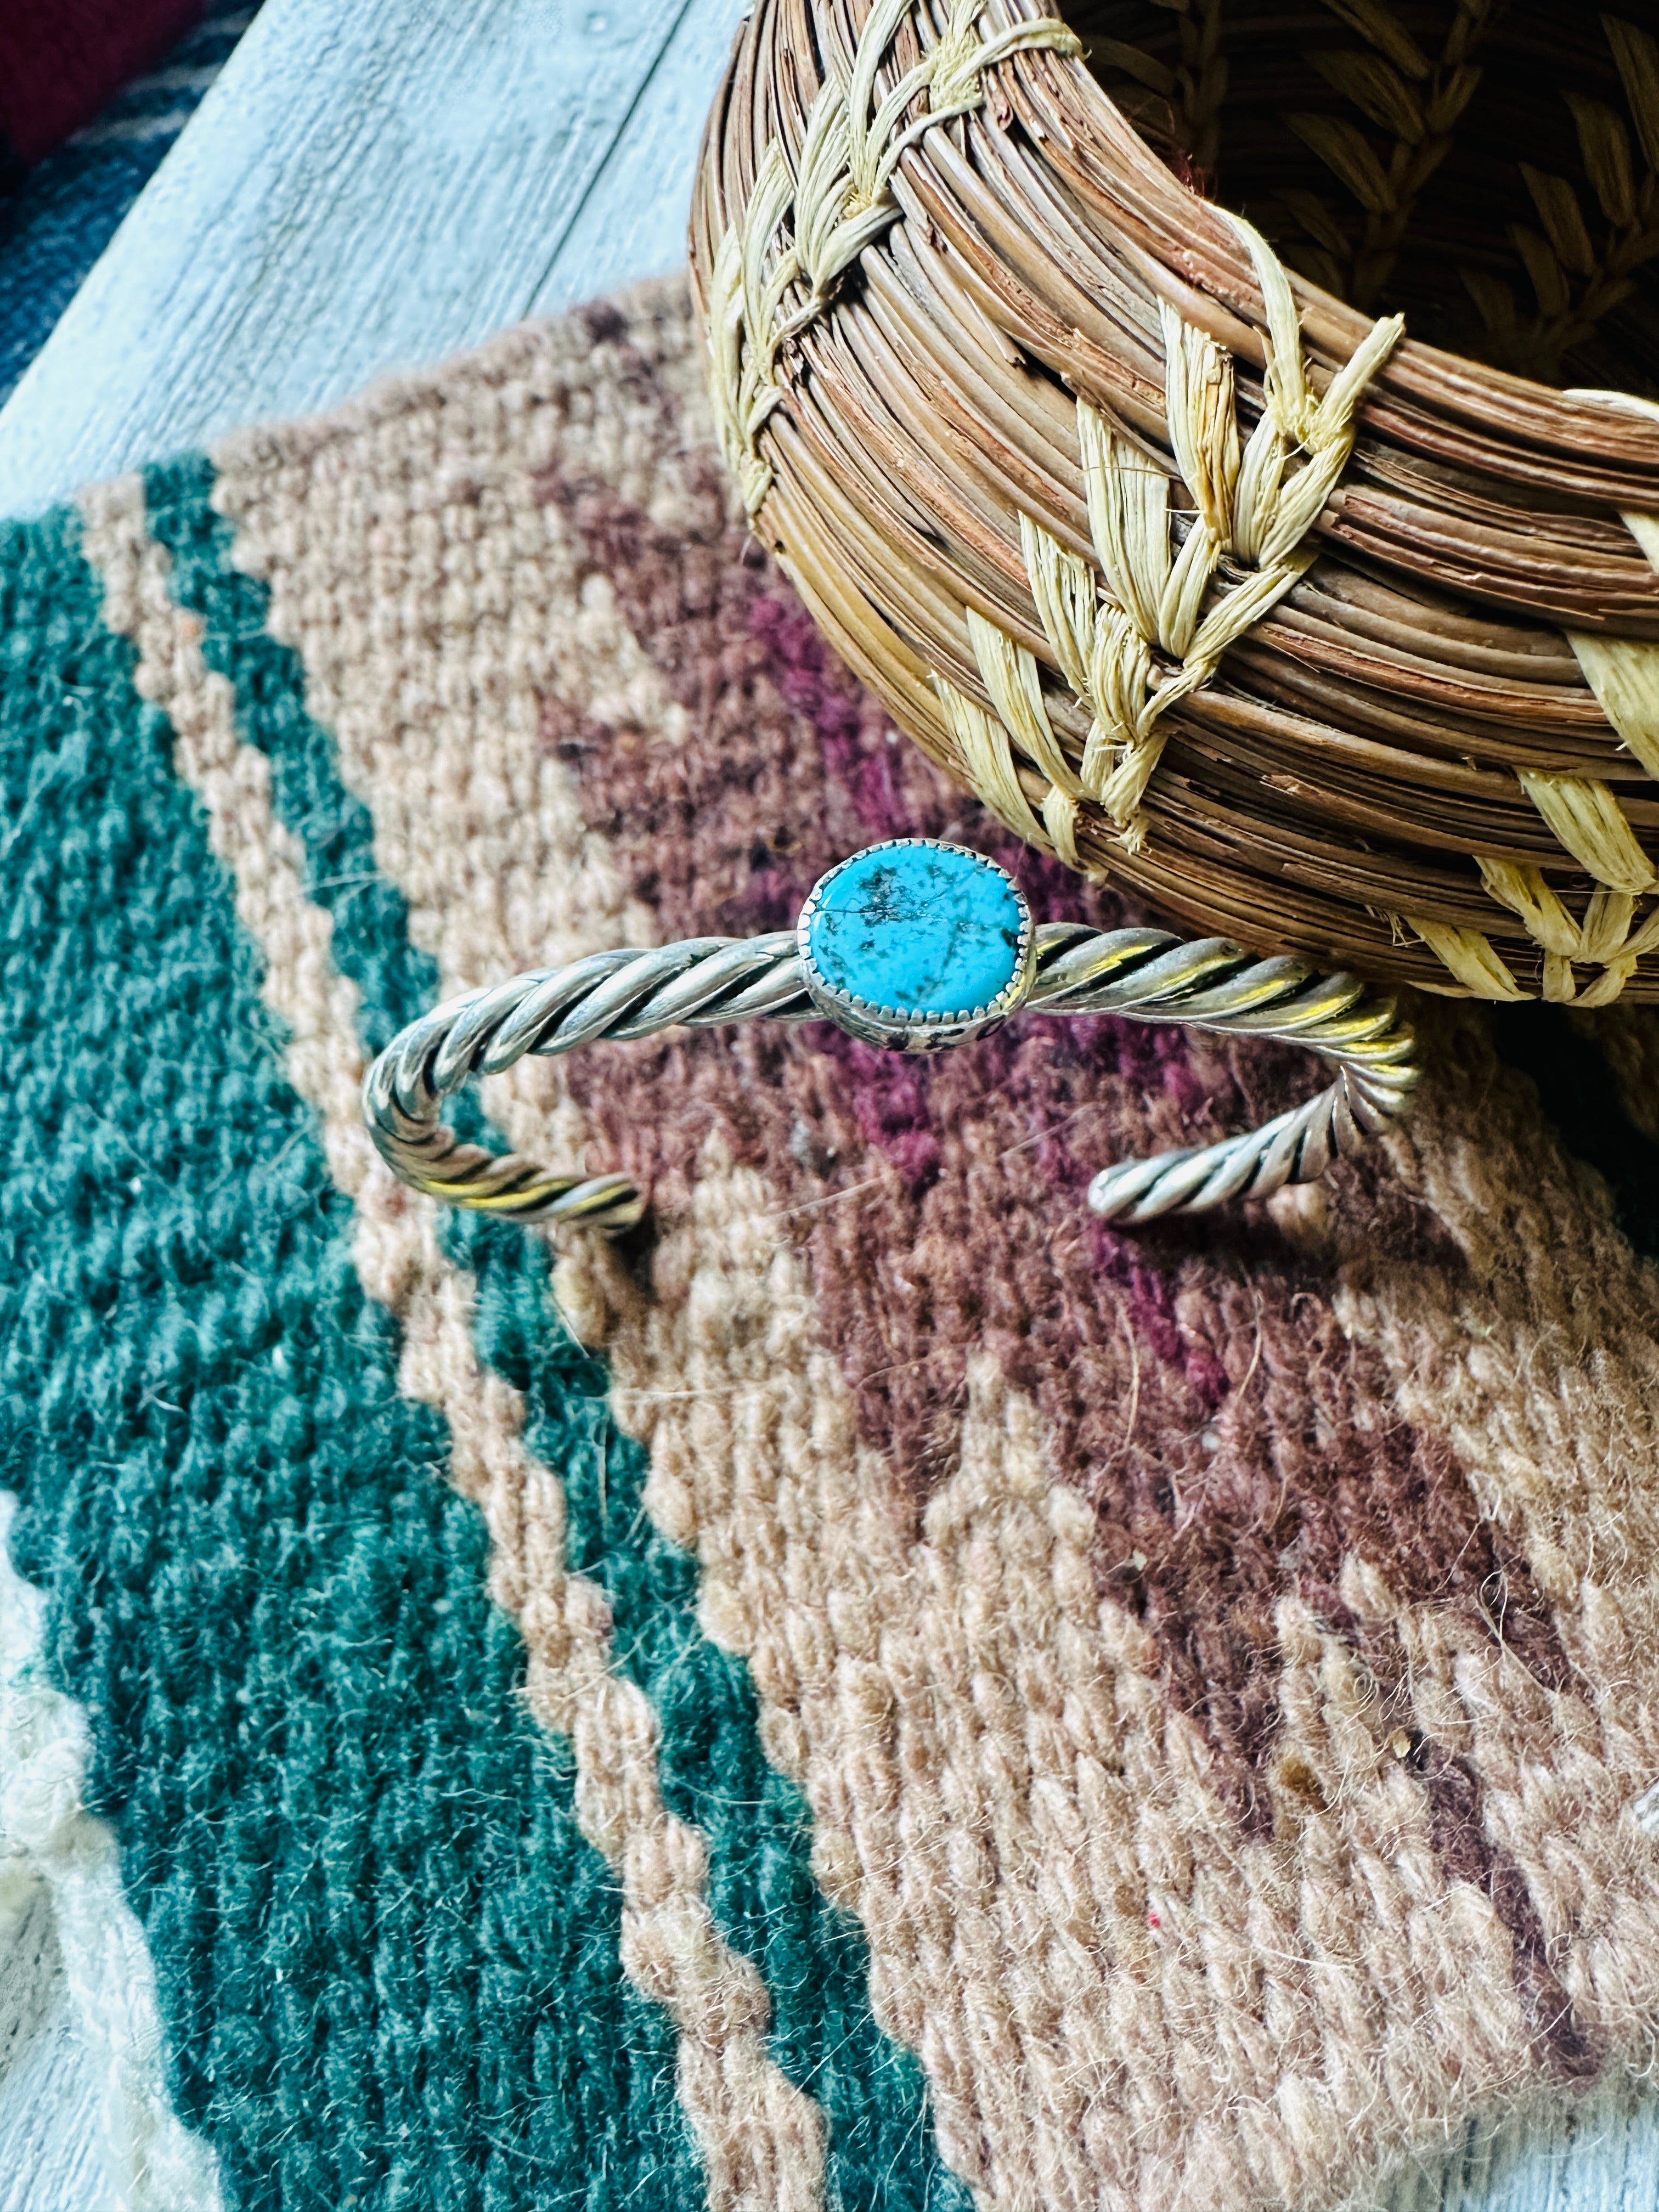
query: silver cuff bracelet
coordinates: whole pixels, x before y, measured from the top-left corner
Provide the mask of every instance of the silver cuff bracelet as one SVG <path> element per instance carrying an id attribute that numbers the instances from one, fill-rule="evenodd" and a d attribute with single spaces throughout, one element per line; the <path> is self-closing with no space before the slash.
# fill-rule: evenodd
<path id="1" fill-rule="evenodd" d="M 1351 974 L 1322 975 L 1298 957 L 1255 957 L 1223 938 L 1188 941 L 1153 928 L 1101 932 L 1080 921 L 1034 926 L 1024 897 L 1005 871 L 977 854 L 932 839 L 878 843 L 839 864 L 816 885 L 794 929 L 746 939 L 702 937 L 657 949 L 601 951 L 561 969 L 532 972 L 453 999 L 408 1026 L 374 1063 L 364 1082 L 364 1115 L 381 1156 L 404 1183 L 451 1204 L 517 1218 L 619 1231 L 641 1218 L 647 1198 L 623 1176 L 581 1176 L 459 1141 L 441 1119 L 443 1101 L 472 1077 L 501 1073 L 526 1054 L 560 1054 L 592 1042 L 641 1038 L 676 1025 L 705 1027 L 759 1018 L 785 1021 L 827 1018 L 856 1037 L 889 1049 L 923 1053 L 973 1042 L 1017 1015 L 1109 1014 L 1279 1040 L 1304 1048 L 1335 1067 L 1335 1079 L 1318 1096 L 1243 1135 L 1103 1167 L 1088 1188 L 1088 1205 L 1106 1219 L 1137 1223 L 1314 1180 L 1401 1114 L 1416 1080 L 1412 1031 Z"/>

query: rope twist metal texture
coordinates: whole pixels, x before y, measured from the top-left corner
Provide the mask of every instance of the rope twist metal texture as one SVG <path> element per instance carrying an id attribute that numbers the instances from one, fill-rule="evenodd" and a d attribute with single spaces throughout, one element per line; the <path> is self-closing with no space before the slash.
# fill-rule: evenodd
<path id="1" fill-rule="evenodd" d="M 822 1018 L 804 983 L 794 931 L 744 939 L 697 938 L 655 950 L 601 951 L 561 969 L 533 972 L 453 999 L 407 1027 L 374 1063 L 364 1082 L 364 1116 L 382 1157 L 403 1182 L 445 1202 L 516 1218 L 619 1231 L 641 1218 L 647 1198 L 624 1175 L 580 1176 L 460 1141 L 441 1119 L 442 1102 L 471 1078 L 502 1073 L 526 1054 L 558 1054 L 598 1041 L 641 1038 L 677 1025 L 703 1027 L 753 1018 Z M 1388 1002 L 1348 973 L 1322 975 L 1297 957 L 1255 958 L 1223 938 L 1189 942 L 1150 927 L 1102 933 L 1080 922 L 1038 927 L 1034 985 L 1018 1015 L 1105 1013 L 1273 1039 L 1304 1048 L 1335 1066 L 1335 1079 L 1315 1097 L 1252 1131 L 1210 1144 L 1104 1167 L 1088 1188 L 1091 1208 L 1106 1218 L 1135 1224 L 1316 1179 L 1401 1114 L 1417 1079 L 1413 1035 Z"/>

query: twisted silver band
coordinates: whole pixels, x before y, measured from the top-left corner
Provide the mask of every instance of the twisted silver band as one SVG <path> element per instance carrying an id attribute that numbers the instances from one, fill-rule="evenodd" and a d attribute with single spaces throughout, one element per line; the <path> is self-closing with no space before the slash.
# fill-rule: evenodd
<path id="1" fill-rule="evenodd" d="M 529 973 L 452 1000 L 410 1025 L 377 1059 L 364 1081 L 364 1115 L 381 1155 L 403 1182 L 447 1202 L 526 1221 L 556 1221 L 617 1231 L 639 1220 L 647 1200 L 624 1176 L 583 1177 L 459 1142 L 441 1119 L 442 1101 L 472 1077 L 501 1073 L 527 1054 L 559 1054 L 600 1040 L 642 1038 L 674 1026 L 703 1027 L 763 1017 L 787 1022 L 823 1017 L 807 987 L 797 933 L 781 932 L 743 941 L 710 936 L 649 951 L 623 949 L 596 953 L 561 969 Z M 1134 1224 L 1313 1180 L 1401 1113 L 1417 1078 L 1411 1030 L 1352 975 L 1322 975 L 1296 957 L 1256 958 L 1221 938 L 1189 942 L 1154 928 L 1100 933 L 1080 922 L 1038 927 L 1032 980 L 1021 1012 L 1054 1015 L 1110 1012 L 1137 1019 L 1269 1038 L 1304 1047 L 1336 1067 L 1335 1080 L 1316 1097 L 1242 1136 L 1103 1168 L 1088 1190 L 1089 1206 L 1103 1218 Z"/>

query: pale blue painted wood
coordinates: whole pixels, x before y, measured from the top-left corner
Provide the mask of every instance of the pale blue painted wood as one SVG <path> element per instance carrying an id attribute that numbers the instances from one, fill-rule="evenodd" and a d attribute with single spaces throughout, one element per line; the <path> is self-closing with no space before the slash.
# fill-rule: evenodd
<path id="1" fill-rule="evenodd" d="M 529 312 L 550 313 L 678 264 L 702 122 L 744 2 L 497 0 L 488 10 L 421 0 L 270 0 L 0 419 L 0 512 L 35 510 L 85 480 L 204 439 L 243 420 L 326 405 L 387 368 L 437 358 Z M 1619 2083 L 1551 2116 L 1468 2130 L 1447 2155 L 1425 2160 L 1367 2197 L 1380 2212 L 1659 2212 L 1659 2100 L 1645 2086 Z M 0 2212 L 101 2212 L 104 2198 L 85 2159 L 94 2087 L 70 2045 L 62 1983 L 42 1960 L 0 1959 L 0 2003 L 33 2004 L 27 2061 L 9 2070 L 0 2048 Z"/>
<path id="2" fill-rule="evenodd" d="M 84 482 L 213 437 L 252 416 L 298 415 L 331 404 L 383 370 L 433 362 L 542 307 L 667 269 L 680 261 L 696 138 L 687 125 L 708 100 L 738 11 L 731 0 L 496 0 L 486 8 L 430 0 L 269 0 L 0 416 L 0 514 L 35 513 Z M 595 198 L 593 186 L 622 139 L 627 199 Z M 672 64 L 657 93 L 642 99 L 665 52 Z"/>
<path id="3" fill-rule="evenodd" d="M 13 1865 L 0 1861 L 0 2212 L 123 2212 L 99 2152 L 98 2083 L 77 2037 L 48 1893 L 43 1882 L 26 1883 Z"/>
<path id="4" fill-rule="evenodd" d="M 1659 2102 L 1647 2085 L 1620 2081 L 1571 2102 L 1556 2113 L 1470 2129 L 1451 2154 L 1429 2160 L 1397 2177 L 1381 2199 L 1382 2212 L 1656 2212 L 1659 2205 Z"/>
<path id="5" fill-rule="evenodd" d="M 694 177 L 703 125 L 749 0 L 696 0 L 680 13 L 674 33 L 611 152 L 599 181 L 585 199 L 530 304 L 529 312 L 550 315 L 644 276 L 666 273 L 684 263 Z"/>

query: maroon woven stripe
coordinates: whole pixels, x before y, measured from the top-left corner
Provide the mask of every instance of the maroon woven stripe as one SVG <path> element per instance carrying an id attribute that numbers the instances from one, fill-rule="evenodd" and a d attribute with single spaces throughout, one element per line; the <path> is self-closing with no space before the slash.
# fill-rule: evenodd
<path id="1" fill-rule="evenodd" d="M 0 128 L 16 161 L 27 167 L 90 119 L 120 86 L 150 64 L 203 16 L 203 0 L 7 0 L 0 10 Z"/>
<path id="2" fill-rule="evenodd" d="M 1528 1571 L 1485 1518 L 1446 1439 L 1402 1421 L 1378 1354 L 1350 1343 L 1336 1321 L 1332 1267 L 1286 1244 L 1263 1209 L 1125 1236 L 1088 1216 L 1082 1192 L 1101 1163 L 1274 1112 L 1316 1079 L 1297 1055 L 1100 1019 L 1016 1025 L 971 1051 L 921 1061 L 869 1050 L 825 1024 L 574 1057 L 567 1066 L 584 1109 L 670 1215 L 688 1202 L 710 1133 L 767 1175 L 808 1255 L 823 1335 L 850 1382 L 864 1437 L 889 1457 L 914 1515 L 956 1466 L 969 1353 L 987 1348 L 1044 1414 L 1055 1472 L 1096 1506 L 1101 1583 L 1134 1607 L 1159 1638 L 1172 1693 L 1205 1727 L 1221 1784 L 1247 1833 L 1272 1832 L 1262 1770 L 1279 1748 L 1277 1603 L 1294 1593 L 1354 1644 L 1407 1731 L 1405 1755 L 1425 1782 L 1443 1870 L 1481 1887 L 1511 1932 L 1522 2004 L 1556 2072 L 1577 2075 L 1595 2063 L 1546 1956 L 1534 1906 L 1514 1861 L 1486 1838 L 1474 1770 L 1414 1730 L 1398 1632 L 1354 1620 L 1339 1593 L 1345 1557 L 1373 1562 L 1402 1599 L 1452 1607 L 1498 1635 L 1552 1688 L 1569 1670 Z M 994 854 L 1017 873 L 1039 915 L 1129 919 L 1120 900 L 1023 848 L 890 732 L 882 711 L 834 662 L 791 591 L 728 515 L 726 489 L 711 455 L 690 530 L 659 528 L 602 486 L 546 483 L 690 719 L 687 740 L 581 723 L 550 705 L 546 734 L 579 776 L 585 818 L 603 829 L 632 892 L 656 907 L 663 936 L 785 927 L 819 872 L 858 844 L 894 833 L 954 836 Z M 1462 1264 L 1371 1159 L 1342 1171 L 1337 1203 L 1364 1229 L 1375 1265 L 1421 1261 L 1426 1235 L 1442 1267 Z"/>

